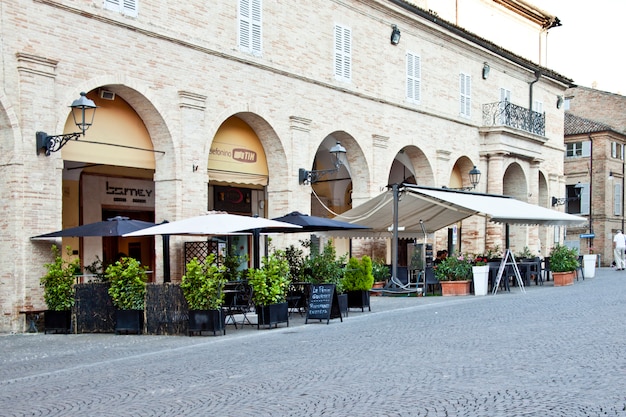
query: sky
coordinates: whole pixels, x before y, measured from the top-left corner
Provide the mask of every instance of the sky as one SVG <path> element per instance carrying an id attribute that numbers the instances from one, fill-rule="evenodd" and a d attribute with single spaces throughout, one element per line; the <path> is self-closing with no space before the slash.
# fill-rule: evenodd
<path id="1" fill-rule="evenodd" d="M 624 20 L 626 13 L 626 0 L 534 0 L 530 2 L 547 13 L 558 16 L 563 26 L 550 29 L 548 33 L 548 55 L 547 67 L 573 80 L 575 84 L 619 94 L 626 95 L 626 60 L 623 43 L 626 38 L 626 24 Z"/>

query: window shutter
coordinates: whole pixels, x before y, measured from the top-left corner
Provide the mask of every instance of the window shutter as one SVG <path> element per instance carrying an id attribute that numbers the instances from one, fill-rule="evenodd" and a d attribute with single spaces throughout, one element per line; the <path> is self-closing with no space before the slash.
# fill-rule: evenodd
<path id="1" fill-rule="evenodd" d="M 419 103 L 421 98 L 421 59 L 419 55 L 416 55 L 410 52 L 407 52 L 406 61 L 407 68 L 406 66 L 407 99 L 414 102 Z"/>
<path id="2" fill-rule="evenodd" d="M 138 1 L 136 0 L 120 0 L 123 2 L 122 5 L 122 13 L 129 16 L 134 17 L 138 16 Z"/>
<path id="3" fill-rule="evenodd" d="M 611 142 L 611 155 L 613 158 L 617 158 L 617 143 L 615 142 Z"/>
<path id="4" fill-rule="evenodd" d="M 580 206 L 580 214 L 587 215 L 589 214 L 590 204 L 590 200 L 589 185 L 590 184 L 586 183 L 581 185 L 583 186 L 583 187 L 581 191 Z"/>
<path id="5" fill-rule="evenodd" d="M 242 51 L 257 55 L 262 55 L 262 0 L 239 0 L 239 47 Z"/>
<path id="6" fill-rule="evenodd" d="M 335 25 L 334 34 L 335 39 L 334 48 L 334 69 L 335 77 L 340 80 L 347 81 L 351 81 L 351 32 L 350 28 L 343 27 L 339 25 Z"/>
<path id="7" fill-rule="evenodd" d="M 460 73 L 460 113 L 462 116 L 469 117 L 471 116 L 471 76 L 468 74 Z"/>
<path id="8" fill-rule="evenodd" d="M 108 10 L 119 11 L 120 11 L 120 1 L 122 0 L 104 0 L 104 5 L 103 7 Z"/>
<path id="9" fill-rule="evenodd" d="M 614 215 L 618 216 L 622 214 L 622 185 L 620 184 L 614 184 Z"/>
<path id="10" fill-rule="evenodd" d="M 590 157 L 591 155 L 591 141 L 586 141 L 582 142 L 582 155 L 580 156 L 586 157 Z"/>

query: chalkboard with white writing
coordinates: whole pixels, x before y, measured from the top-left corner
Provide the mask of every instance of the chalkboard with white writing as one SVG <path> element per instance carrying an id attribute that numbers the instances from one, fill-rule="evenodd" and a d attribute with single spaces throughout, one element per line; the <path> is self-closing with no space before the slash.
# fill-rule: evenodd
<path id="1" fill-rule="evenodd" d="M 336 290 L 334 284 L 312 284 L 305 323 L 306 325 L 309 319 L 327 320 L 327 325 L 331 318 L 342 318 L 339 308 Z"/>

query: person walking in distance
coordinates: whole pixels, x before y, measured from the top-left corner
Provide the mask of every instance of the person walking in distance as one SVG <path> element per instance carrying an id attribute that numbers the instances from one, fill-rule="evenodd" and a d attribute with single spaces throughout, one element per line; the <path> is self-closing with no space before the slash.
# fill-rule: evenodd
<path id="1" fill-rule="evenodd" d="M 615 264 L 616 262 L 616 270 L 624 270 L 625 266 L 625 261 L 626 239 L 621 230 L 617 230 L 617 234 L 614 237 L 613 241 Z"/>

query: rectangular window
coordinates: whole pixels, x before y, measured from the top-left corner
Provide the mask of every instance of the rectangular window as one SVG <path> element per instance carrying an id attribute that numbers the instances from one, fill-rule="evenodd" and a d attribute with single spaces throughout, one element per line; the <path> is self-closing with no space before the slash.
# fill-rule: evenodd
<path id="1" fill-rule="evenodd" d="M 543 106 L 543 102 L 539 101 L 534 101 L 532 110 L 538 113 L 542 114 L 544 113 Z"/>
<path id="2" fill-rule="evenodd" d="M 614 215 L 619 216 L 623 215 L 622 214 L 622 184 L 616 184 L 618 183 L 614 184 Z"/>
<path id="3" fill-rule="evenodd" d="M 104 9 L 115 11 L 131 17 L 138 17 L 138 0 L 104 0 Z"/>
<path id="4" fill-rule="evenodd" d="M 569 98 L 565 98 L 564 103 L 564 109 L 565 111 L 570 110 L 571 99 Z"/>
<path id="5" fill-rule="evenodd" d="M 566 188 L 566 195 L 567 199 L 566 208 L 566 212 L 572 214 L 577 214 L 588 215 L 589 213 L 590 196 L 589 191 L 589 184 L 587 183 L 582 184 L 582 189 L 580 189 L 580 198 L 577 198 L 577 193 L 579 190 L 575 188 L 577 184 L 567 185 Z"/>
<path id="6" fill-rule="evenodd" d="M 420 56 L 411 52 L 407 52 L 406 57 L 406 97 L 410 102 L 419 103 L 421 98 L 420 94 L 421 80 L 421 60 Z"/>
<path id="7" fill-rule="evenodd" d="M 239 0 L 239 12 L 238 16 L 239 34 L 239 38 L 238 42 L 240 50 L 258 56 L 262 56 L 262 0 Z"/>
<path id="8" fill-rule="evenodd" d="M 471 77 L 469 74 L 461 73 L 459 77 L 460 83 L 460 116 L 469 118 L 471 115 Z"/>
<path id="9" fill-rule="evenodd" d="M 334 70 L 335 78 L 342 81 L 351 82 L 351 29 L 340 25 L 335 25 L 334 30 Z"/>
<path id="10" fill-rule="evenodd" d="M 566 146 L 566 157 L 578 157 L 582 156 L 582 142 L 574 142 L 572 143 L 567 143 Z"/>
<path id="11" fill-rule="evenodd" d="M 612 142 L 611 145 L 611 155 L 612 157 L 617 159 L 624 160 L 624 146 L 621 144 L 616 142 Z"/>

